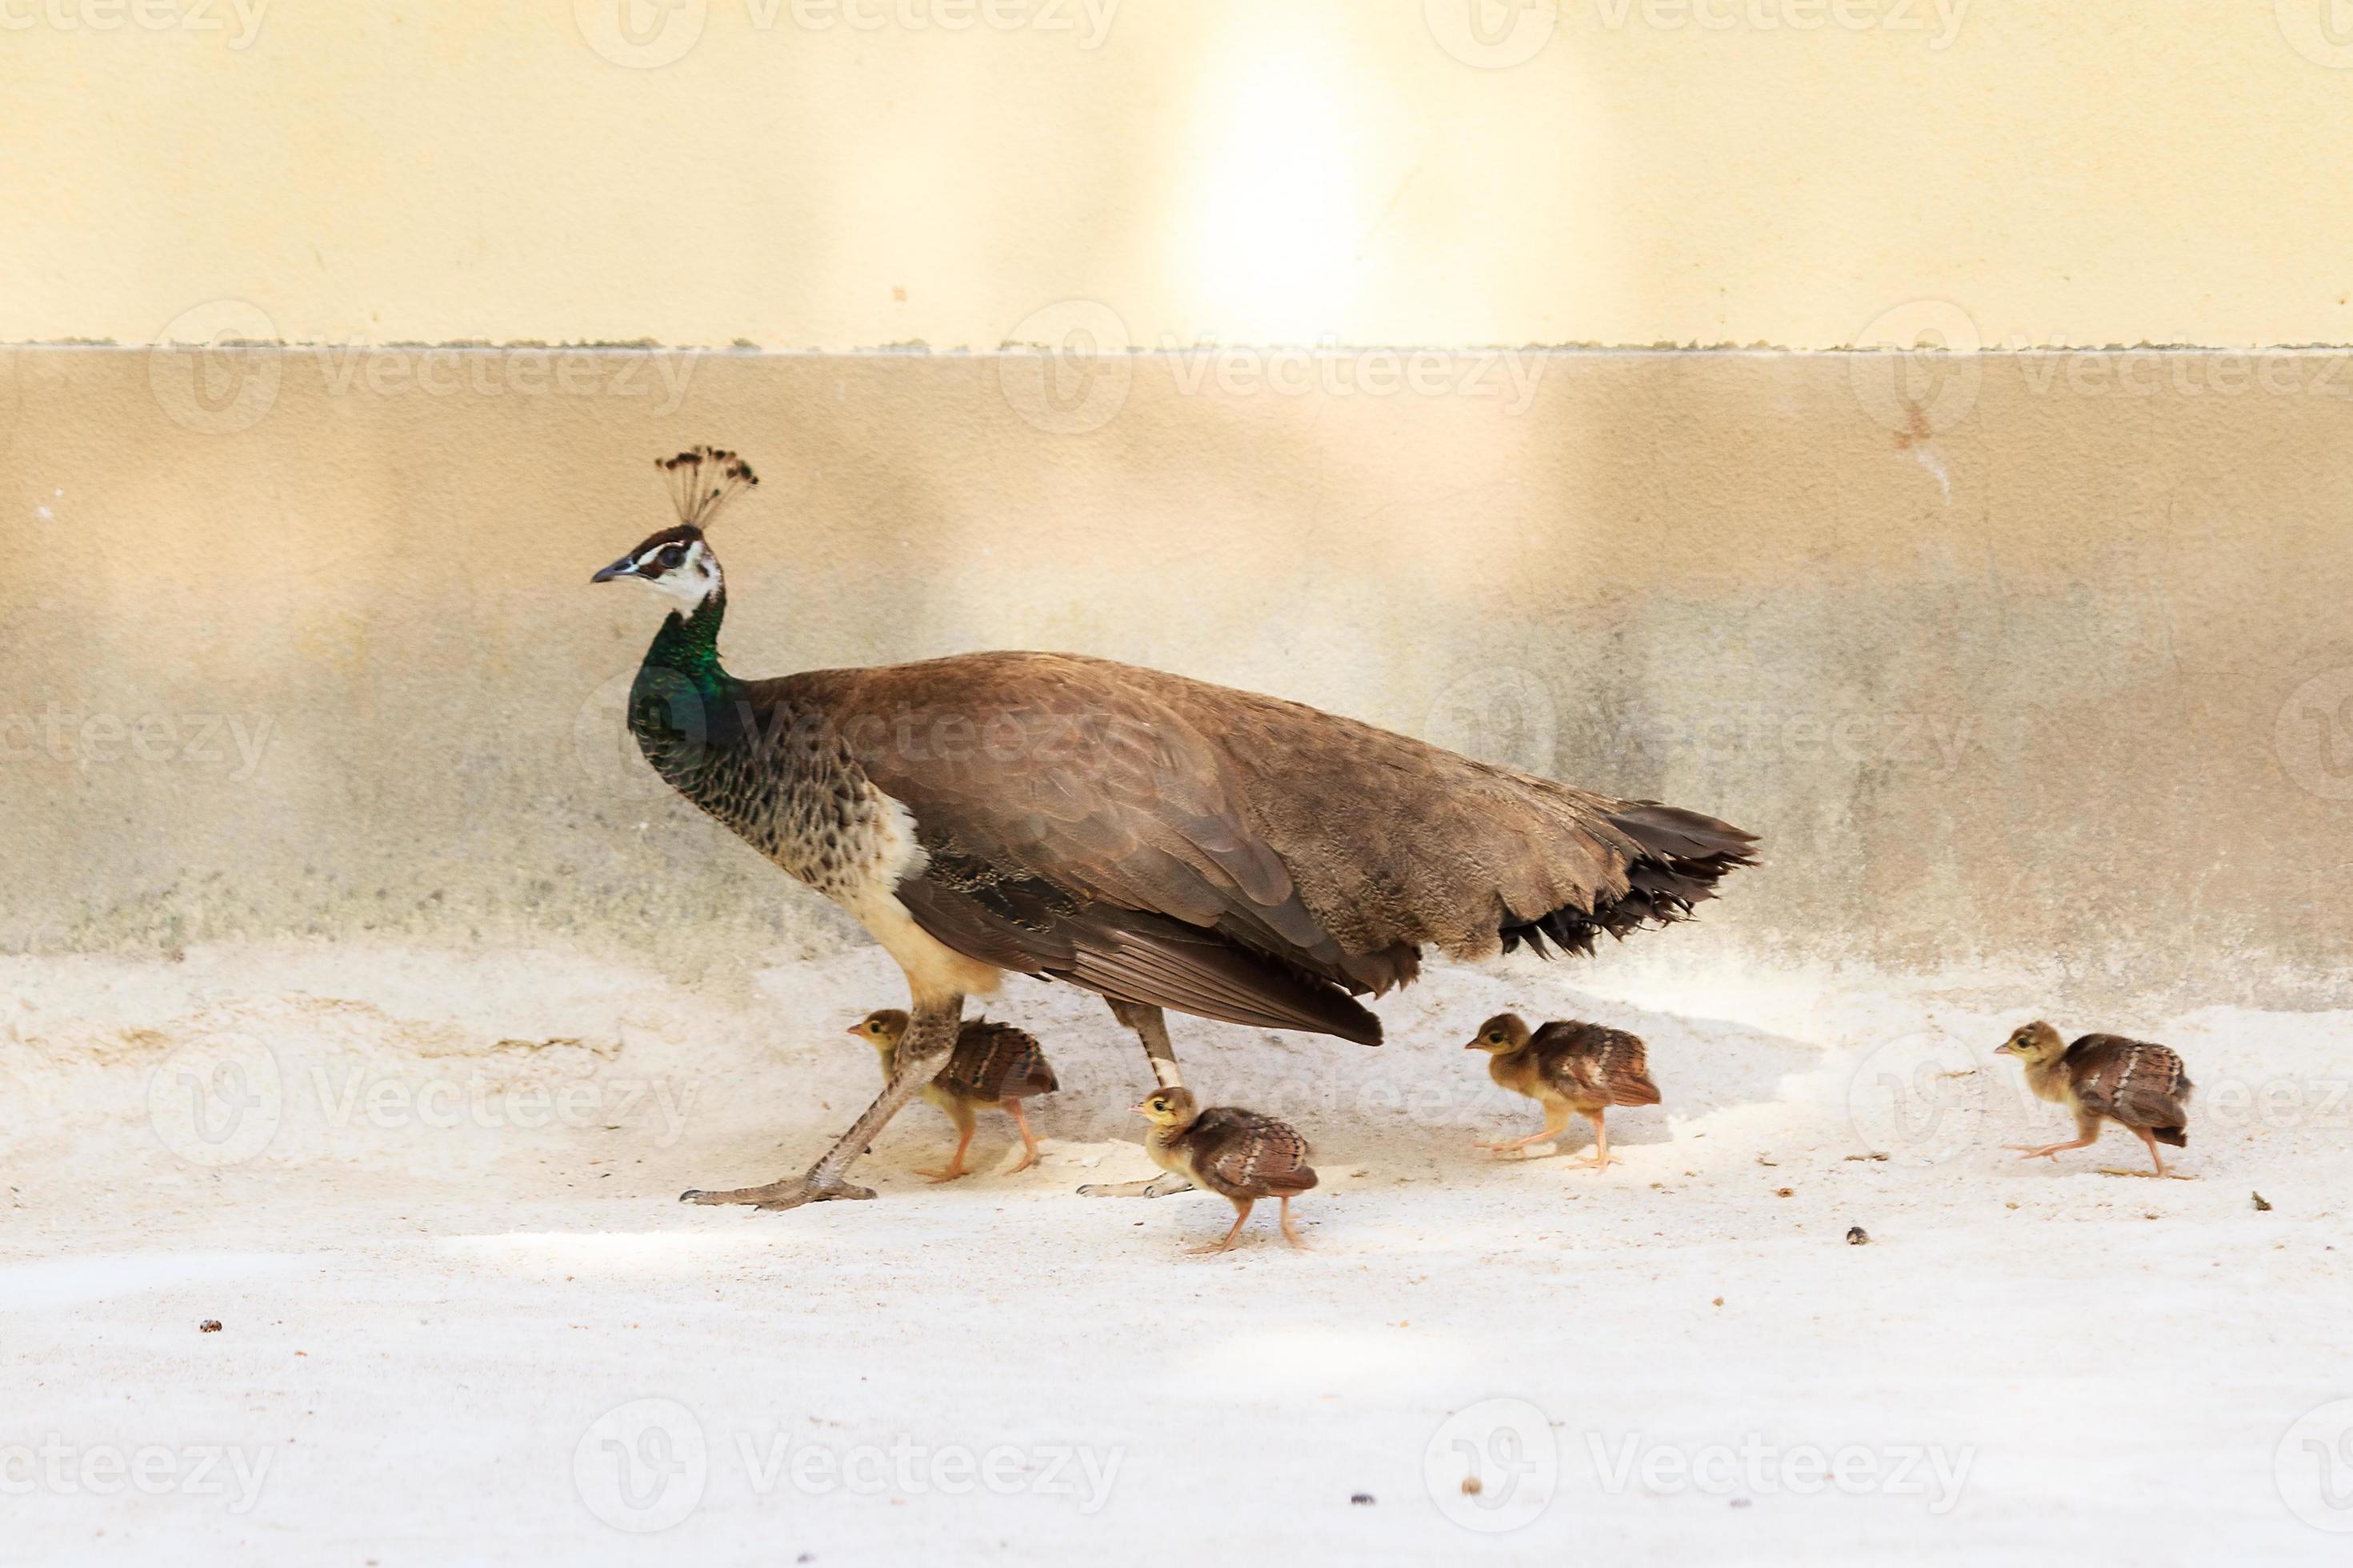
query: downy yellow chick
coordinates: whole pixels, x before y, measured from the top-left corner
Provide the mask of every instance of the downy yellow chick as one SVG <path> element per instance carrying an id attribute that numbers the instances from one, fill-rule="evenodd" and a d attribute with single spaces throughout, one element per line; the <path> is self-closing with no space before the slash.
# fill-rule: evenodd
<path id="1" fill-rule="evenodd" d="M 1293 1196 L 1317 1186 L 1317 1173 L 1305 1163 L 1310 1152 L 1305 1140 L 1288 1123 L 1248 1110 L 1227 1107 L 1200 1108 L 1189 1089 L 1174 1087 L 1158 1089 L 1133 1109 L 1153 1123 L 1145 1143 L 1152 1158 L 1161 1168 L 1226 1197 L 1236 1209 L 1236 1220 L 1221 1241 L 1192 1250 L 1213 1253 L 1231 1247 L 1258 1199 L 1274 1195 L 1280 1200 L 1280 1226 L 1291 1246 L 1303 1249 L 1306 1245 L 1293 1226 L 1288 1206 Z"/>
<path id="2" fill-rule="evenodd" d="M 1488 1019 L 1464 1048 L 1487 1051 L 1491 1077 L 1499 1086 L 1538 1101 L 1546 1110 L 1546 1125 L 1538 1131 L 1520 1139 L 1476 1143 L 1476 1147 L 1497 1151 L 1514 1150 L 1557 1138 L 1566 1131 L 1570 1113 L 1584 1115 L 1593 1125 L 1597 1145 L 1587 1164 L 1599 1170 L 1618 1158 L 1609 1153 L 1604 1116 L 1607 1107 L 1658 1104 L 1662 1097 L 1648 1074 L 1645 1044 L 1632 1034 L 1581 1021 L 1548 1022 L 1534 1031 L 1516 1015 L 1506 1013 Z"/>
<path id="3" fill-rule="evenodd" d="M 2074 1116 L 2078 1135 L 2074 1141 L 2042 1146 L 2013 1144 L 2026 1158 L 2055 1156 L 2057 1152 L 2090 1146 L 2099 1138 L 2102 1121 L 2113 1121 L 2133 1132 L 2149 1151 L 2157 1176 L 2167 1174 L 2158 1144 L 2186 1147 L 2187 1103 L 2193 1087 L 2179 1055 L 2167 1047 L 2105 1034 L 2086 1035 L 2067 1045 L 2049 1024 L 2039 1021 L 2019 1027 L 1995 1052 L 2015 1057 L 2024 1065 L 2027 1085 L 2039 1099 L 2066 1106 Z"/>
<path id="4" fill-rule="evenodd" d="M 1059 1084 L 1035 1037 L 1014 1026 L 976 1018 L 963 1025 L 948 1060 L 923 1092 L 923 1099 L 944 1111 L 957 1129 L 958 1139 L 953 1157 L 944 1170 L 918 1172 L 936 1182 L 954 1180 L 969 1173 L 964 1162 L 975 1131 L 977 1109 L 998 1107 L 1012 1115 L 1024 1144 L 1024 1156 L 1007 1174 L 1028 1169 L 1037 1160 L 1038 1143 L 1021 1106 L 1025 1098 L 1056 1091 Z M 909 1026 L 909 1014 L 900 1009 L 878 1009 L 849 1030 L 874 1047 L 886 1081 L 892 1074 L 898 1047 Z"/>

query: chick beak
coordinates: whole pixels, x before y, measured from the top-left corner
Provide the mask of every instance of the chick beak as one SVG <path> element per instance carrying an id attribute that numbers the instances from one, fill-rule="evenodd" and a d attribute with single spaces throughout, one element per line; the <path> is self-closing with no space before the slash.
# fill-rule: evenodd
<path id="1" fill-rule="evenodd" d="M 1466 1043 L 1462 1047 L 1467 1050 L 1473 1050 L 1482 1048 L 1482 1042 L 1475 1038 Z"/>
<path id="2" fill-rule="evenodd" d="M 849 1026 L 845 1032 L 852 1036 L 863 1037 L 866 1032 L 862 1025 Z"/>
<path id="3" fill-rule="evenodd" d="M 2012 1043 L 2007 1041 L 1995 1048 L 1994 1054 L 2016 1054 Z"/>
<path id="4" fill-rule="evenodd" d="M 1131 1108 L 1134 1113 L 1142 1116 L 1149 1116 L 1150 1112 L 1147 1103 L 1139 1103 Z"/>
<path id="5" fill-rule="evenodd" d="M 626 556 L 592 574 L 591 584 L 601 584 L 622 577 L 637 574 L 635 559 Z"/>

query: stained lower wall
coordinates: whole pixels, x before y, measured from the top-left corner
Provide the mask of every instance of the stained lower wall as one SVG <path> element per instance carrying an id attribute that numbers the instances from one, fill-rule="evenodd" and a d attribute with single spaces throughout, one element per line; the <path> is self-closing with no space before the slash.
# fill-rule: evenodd
<path id="1" fill-rule="evenodd" d="M 1848 961 L 1917 970 L 2036 963 L 2189 995 L 2344 998 L 2353 814 L 2353 368 L 2341 354 L 1922 357 L 1716 353 L 1148 357 L 1087 363 L 998 356 L 49 351 L 0 356 L 0 950 L 132 949 L 285 935 L 628 949 L 690 965 L 840 941 L 842 922 L 660 789 L 620 735 L 619 696 L 659 613 L 643 591 L 586 579 L 667 516 L 649 458 L 702 439 L 741 447 L 765 482 L 717 534 L 734 602 L 724 649 L 745 674 L 1022 645 L 1082 650 L 1284 694 L 1600 788 L 1702 806 L 1763 833 L 1768 858 L 1693 931 L 1644 940 L 1757 963 Z"/>

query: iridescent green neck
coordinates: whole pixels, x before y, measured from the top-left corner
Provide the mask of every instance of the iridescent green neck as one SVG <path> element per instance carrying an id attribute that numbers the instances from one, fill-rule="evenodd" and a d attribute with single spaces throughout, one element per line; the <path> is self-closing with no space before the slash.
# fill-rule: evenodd
<path id="1" fill-rule="evenodd" d="M 649 645 L 643 662 L 646 667 L 675 670 L 691 679 L 699 688 L 712 690 L 729 679 L 720 662 L 717 642 L 725 610 L 724 585 L 716 588 L 686 617 L 672 610 Z"/>

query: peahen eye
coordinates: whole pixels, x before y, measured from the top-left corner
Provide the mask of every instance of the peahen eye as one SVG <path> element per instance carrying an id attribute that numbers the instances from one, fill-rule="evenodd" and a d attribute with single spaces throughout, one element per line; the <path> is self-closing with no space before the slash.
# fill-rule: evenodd
<path id="1" fill-rule="evenodd" d="M 682 544 L 673 543 L 664 547 L 657 555 L 657 563 L 665 571 L 673 570 L 682 564 L 686 557 L 686 550 Z"/>

